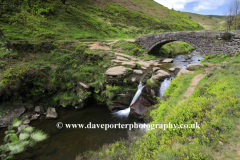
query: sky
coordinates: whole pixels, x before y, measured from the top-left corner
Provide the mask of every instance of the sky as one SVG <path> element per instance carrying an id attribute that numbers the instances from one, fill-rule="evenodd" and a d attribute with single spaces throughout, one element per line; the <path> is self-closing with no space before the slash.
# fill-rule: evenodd
<path id="1" fill-rule="evenodd" d="M 170 9 L 179 10 L 181 11 L 194 13 L 206 15 L 224 15 L 224 12 L 229 4 L 229 1 L 231 0 L 153 0 L 155 1 Z"/>

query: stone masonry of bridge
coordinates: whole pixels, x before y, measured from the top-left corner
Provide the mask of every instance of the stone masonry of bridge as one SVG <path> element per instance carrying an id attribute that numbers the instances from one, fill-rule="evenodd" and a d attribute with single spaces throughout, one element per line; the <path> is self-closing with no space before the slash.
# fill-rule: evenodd
<path id="1" fill-rule="evenodd" d="M 159 50 L 164 44 L 175 41 L 182 41 L 190 44 L 200 51 L 205 55 L 216 54 L 233 54 L 240 51 L 240 31 L 231 31 L 232 37 L 229 41 L 222 40 L 220 37 L 226 32 L 224 31 L 196 31 L 194 32 L 170 32 L 155 34 L 144 35 L 139 37 L 134 41 L 138 44 L 141 44 L 144 48 L 150 51 L 159 51 Z"/>

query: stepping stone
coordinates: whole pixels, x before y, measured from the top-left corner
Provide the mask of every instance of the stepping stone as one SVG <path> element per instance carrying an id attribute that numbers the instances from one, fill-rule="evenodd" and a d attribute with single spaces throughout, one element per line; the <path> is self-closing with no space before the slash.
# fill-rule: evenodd
<path id="1" fill-rule="evenodd" d="M 110 60 L 113 62 L 118 63 L 122 63 L 122 61 L 114 59 L 115 60 Z"/>
<path id="2" fill-rule="evenodd" d="M 122 62 L 122 65 L 125 65 L 130 66 L 134 68 L 136 67 L 136 64 L 135 63 L 137 62 L 131 61 L 127 62 Z"/>
<path id="3" fill-rule="evenodd" d="M 138 61 L 137 63 L 141 65 L 141 67 L 146 67 L 146 68 L 150 66 L 152 63 L 145 61 L 147 62 L 143 61 Z"/>
<path id="4" fill-rule="evenodd" d="M 173 72 L 173 70 L 174 72 L 176 68 L 170 68 L 169 71 Z"/>
<path id="5" fill-rule="evenodd" d="M 131 56 L 126 54 L 120 53 L 115 53 L 115 55 L 125 57 L 131 58 Z"/>
<path id="6" fill-rule="evenodd" d="M 143 71 L 141 70 L 133 70 L 134 73 L 139 74 L 143 74 Z"/>
<path id="7" fill-rule="evenodd" d="M 58 118 L 58 115 L 55 108 L 51 107 L 50 106 L 47 110 L 46 119 L 53 119 Z"/>
<path id="8" fill-rule="evenodd" d="M 160 70 L 160 67 L 153 67 L 153 72 L 158 71 L 156 70 Z"/>
<path id="9" fill-rule="evenodd" d="M 130 68 L 127 68 L 123 66 L 118 66 L 110 68 L 109 68 L 106 72 L 105 74 L 109 76 L 114 76 L 121 75 L 125 74 L 126 69 L 130 69 L 131 70 Z"/>
<path id="10" fill-rule="evenodd" d="M 171 75 L 167 72 L 162 70 L 158 70 L 154 76 L 151 78 L 154 79 L 161 80 L 170 76 Z"/>
<path id="11" fill-rule="evenodd" d="M 166 59 L 161 62 L 165 63 L 172 63 L 173 61 L 173 59 L 169 59 L 171 58 L 167 59 Z"/>
<path id="12" fill-rule="evenodd" d="M 117 56 L 117 60 L 128 61 L 129 61 L 129 59 L 119 56 Z"/>
<path id="13" fill-rule="evenodd" d="M 44 110 L 42 106 L 36 106 L 35 108 L 35 112 L 40 114 L 44 114 Z"/>

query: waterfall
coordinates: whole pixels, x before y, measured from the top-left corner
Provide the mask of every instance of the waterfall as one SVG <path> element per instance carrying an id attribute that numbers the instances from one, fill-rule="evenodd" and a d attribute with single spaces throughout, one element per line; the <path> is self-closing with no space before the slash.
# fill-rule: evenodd
<path id="1" fill-rule="evenodd" d="M 172 77 L 170 78 L 166 78 L 161 84 L 159 91 L 159 97 L 163 97 L 164 93 L 164 91 L 168 88 L 170 84 L 172 79 L 174 78 Z"/>
<path id="2" fill-rule="evenodd" d="M 121 110 L 117 112 L 113 113 L 115 115 L 119 117 L 127 117 L 129 115 L 130 111 L 130 107 L 134 102 L 135 104 L 135 102 L 141 93 L 141 92 L 144 87 L 142 84 L 142 82 L 140 82 L 139 86 L 138 84 L 138 89 L 134 97 L 133 98 L 129 107 L 123 110 Z"/>

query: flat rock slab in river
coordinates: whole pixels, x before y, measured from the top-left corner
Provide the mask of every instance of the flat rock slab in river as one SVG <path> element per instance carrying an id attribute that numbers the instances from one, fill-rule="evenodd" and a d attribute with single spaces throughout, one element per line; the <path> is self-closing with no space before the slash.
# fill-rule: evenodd
<path id="1" fill-rule="evenodd" d="M 179 76 L 184 73 L 195 73 L 193 71 L 185 70 L 186 69 L 182 69 L 178 72 L 177 76 Z"/>
<path id="2" fill-rule="evenodd" d="M 201 66 L 204 67 L 204 65 L 203 64 L 195 63 L 191 63 L 193 64 L 188 64 L 186 68 L 188 69 L 190 67 L 197 67 Z"/>
<path id="3" fill-rule="evenodd" d="M 169 59 L 171 58 L 167 59 L 166 59 L 161 62 L 165 63 L 172 63 L 173 61 L 173 59 Z"/>
<path id="4" fill-rule="evenodd" d="M 122 61 L 114 59 L 115 60 L 110 60 L 113 62 L 118 63 L 122 63 Z"/>
<path id="5" fill-rule="evenodd" d="M 128 61 L 130 62 L 122 62 L 122 65 L 130 66 L 134 68 L 136 67 L 136 62 L 132 61 Z"/>
<path id="6" fill-rule="evenodd" d="M 165 78 L 170 77 L 170 74 L 167 72 L 162 70 L 158 70 L 154 76 L 153 75 L 152 79 L 161 80 Z"/>
<path id="7" fill-rule="evenodd" d="M 117 53 L 116 51 L 115 55 L 124 57 L 133 58 L 131 56 L 126 54 L 121 53 Z"/>
<path id="8" fill-rule="evenodd" d="M 158 71 L 156 70 L 160 70 L 160 67 L 153 67 L 153 72 Z"/>
<path id="9" fill-rule="evenodd" d="M 146 67 L 146 68 L 150 66 L 152 63 L 150 62 L 140 61 L 136 62 L 142 66 L 142 67 Z"/>
<path id="10" fill-rule="evenodd" d="M 123 66 L 117 66 L 115 67 L 109 68 L 106 72 L 105 74 L 109 76 L 113 76 L 122 75 L 125 73 L 126 69 L 130 69 Z"/>
<path id="11" fill-rule="evenodd" d="M 172 72 L 176 70 L 176 68 L 170 68 L 170 69 L 168 70 Z"/>
<path id="12" fill-rule="evenodd" d="M 119 56 L 117 56 L 117 60 L 128 61 L 129 61 L 129 59 Z"/>
<path id="13" fill-rule="evenodd" d="M 134 73 L 139 74 L 143 74 L 143 71 L 141 70 L 133 70 Z"/>

